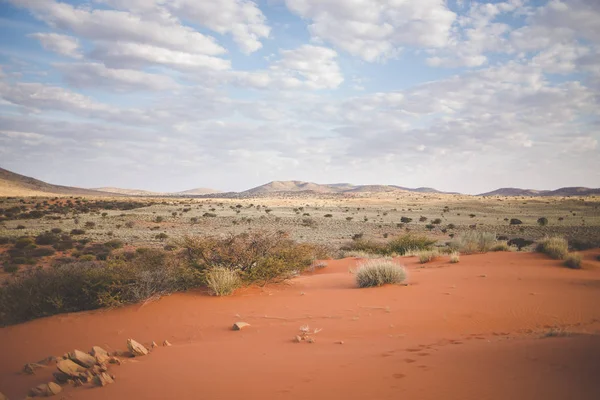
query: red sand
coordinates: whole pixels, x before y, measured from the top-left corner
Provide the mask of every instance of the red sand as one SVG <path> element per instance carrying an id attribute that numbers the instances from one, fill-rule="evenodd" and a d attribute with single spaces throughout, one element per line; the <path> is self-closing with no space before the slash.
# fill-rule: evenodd
<path id="1" fill-rule="evenodd" d="M 81 399 L 393 399 L 600 399 L 600 264 L 597 250 L 586 253 L 583 271 L 563 268 L 561 263 L 533 253 L 492 253 L 462 257 L 459 264 L 449 264 L 446 258 L 421 266 L 414 258 L 401 259 L 409 268 L 409 285 L 357 290 L 349 270 L 357 262 L 352 259 L 329 261 L 326 269 L 291 280 L 290 284 L 242 290 L 232 297 L 220 298 L 194 293 L 173 295 L 156 302 L 121 309 L 56 316 L 0 329 L 0 390 L 12 399 L 22 399 L 29 388 L 50 379 L 52 367 L 33 376 L 18 374 L 25 363 L 77 349 L 88 350 L 94 345 L 124 350 L 127 337 L 146 343 L 168 339 L 174 346 L 154 350 L 152 354 L 111 368 L 118 382 L 103 388 L 67 388 L 58 398 Z M 291 342 L 303 324 L 322 329 L 314 344 Z M 573 333 L 567 337 L 542 337 L 554 326 Z M 253 326 L 239 332 L 230 330 L 235 321 L 246 321 Z"/>

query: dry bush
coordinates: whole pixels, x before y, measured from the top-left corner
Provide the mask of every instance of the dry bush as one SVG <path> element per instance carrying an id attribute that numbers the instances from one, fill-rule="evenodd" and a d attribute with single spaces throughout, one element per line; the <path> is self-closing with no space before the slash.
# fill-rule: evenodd
<path id="1" fill-rule="evenodd" d="M 360 264 L 358 269 L 356 271 L 356 279 L 357 285 L 361 288 L 377 286 L 381 286 L 385 284 L 397 284 L 401 283 L 406 279 L 407 275 L 406 269 L 402 266 L 390 260 L 380 259 L 378 260 L 370 260 Z"/>
<path id="2" fill-rule="evenodd" d="M 437 250 L 424 250 L 426 251 L 422 251 L 417 254 L 419 261 L 422 264 L 427 263 L 433 260 L 437 257 L 439 256 L 439 254 Z"/>
<path id="3" fill-rule="evenodd" d="M 407 234 L 395 238 L 385 243 L 362 239 L 354 240 L 339 248 L 344 251 L 361 252 L 386 256 L 399 255 L 405 255 L 409 252 L 414 252 L 424 250 L 430 250 L 435 243 L 435 240 L 432 240 L 425 236 Z"/>
<path id="4" fill-rule="evenodd" d="M 290 239 L 286 233 L 282 232 L 271 233 L 265 232 L 254 232 L 250 234 L 231 235 L 224 238 L 214 237 L 187 237 L 180 241 L 180 245 L 183 249 L 183 253 L 189 265 L 203 275 L 209 270 L 216 267 L 222 267 L 238 272 L 242 280 L 247 283 L 265 284 L 270 282 L 284 280 L 308 268 L 317 259 L 328 258 L 328 250 L 323 246 L 305 243 L 298 243 Z"/>
<path id="5" fill-rule="evenodd" d="M 224 296 L 231 295 L 235 290 L 241 286 L 242 282 L 237 272 L 233 270 L 222 267 L 215 267 L 207 271 L 206 276 L 206 284 L 215 296 Z"/>
<path id="6" fill-rule="evenodd" d="M 450 262 L 453 263 L 458 263 L 460 260 L 460 253 L 456 251 L 452 251 L 454 252 L 450 253 Z"/>
<path id="7" fill-rule="evenodd" d="M 581 269 L 581 267 L 582 255 L 578 253 L 570 253 L 565 257 L 564 261 L 564 265 L 572 269 Z"/>
<path id="8" fill-rule="evenodd" d="M 568 242 L 565 238 L 556 236 L 554 237 L 546 237 L 538 241 L 537 244 L 536 251 L 541 252 L 545 254 L 554 259 L 565 259 L 568 253 Z"/>
<path id="9" fill-rule="evenodd" d="M 468 254 L 484 252 L 490 251 L 497 243 L 496 237 L 495 233 L 474 231 L 469 231 L 460 234 L 451 242 L 450 247 L 463 253 Z"/>
<path id="10" fill-rule="evenodd" d="M 494 252 L 507 251 L 512 251 L 512 248 L 508 245 L 507 241 L 498 241 L 495 245 L 494 244 L 490 250 Z"/>

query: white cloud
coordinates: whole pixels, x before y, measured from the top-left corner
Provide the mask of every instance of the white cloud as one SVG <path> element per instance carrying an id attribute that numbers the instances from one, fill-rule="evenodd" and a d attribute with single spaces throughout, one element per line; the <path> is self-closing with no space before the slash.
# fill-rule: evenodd
<path id="1" fill-rule="evenodd" d="M 103 88 L 111 90 L 123 91 L 138 90 L 170 90 L 178 87 L 178 85 L 174 80 L 167 76 L 158 74 L 152 74 L 136 70 L 120 69 L 115 69 L 107 68 L 104 64 L 87 62 L 82 63 L 57 64 L 56 67 L 64 74 L 67 81 L 70 85 L 80 88 L 89 87 Z"/>
<path id="2" fill-rule="evenodd" d="M 44 48 L 62 55 L 78 59 L 83 58 L 80 53 L 79 42 L 77 38 L 71 36 L 54 33 L 35 33 L 28 36 L 38 39 Z"/>
<path id="3" fill-rule="evenodd" d="M 444 0 L 401 1 L 395 0 L 358 0 L 354 1 L 340 0 L 286 0 L 286 4 L 291 11 L 310 21 L 309 30 L 313 37 L 327 42 L 354 55 L 369 61 L 374 61 L 393 57 L 404 46 L 442 47 L 446 45 L 450 35 L 451 26 L 457 16 L 448 9 Z"/>

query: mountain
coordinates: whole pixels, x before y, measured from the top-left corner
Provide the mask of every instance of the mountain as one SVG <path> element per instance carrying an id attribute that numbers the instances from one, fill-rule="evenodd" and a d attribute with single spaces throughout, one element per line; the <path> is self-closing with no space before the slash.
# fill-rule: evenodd
<path id="1" fill-rule="evenodd" d="M 50 194 L 82 196 L 101 196 L 120 195 L 115 193 L 102 192 L 88 189 L 50 184 L 33 178 L 22 175 L 0 168 L 0 196 L 46 196 Z"/>
<path id="2" fill-rule="evenodd" d="M 166 195 L 163 193 L 155 192 L 143 190 L 135 189 L 127 189 L 112 187 L 103 187 L 99 188 L 92 188 L 91 190 L 103 192 L 114 193 L 130 196 L 159 196 Z"/>
<path id="3" fill-rule="evenodd" d="M 223 193 L 220 191 L 208 188 L 194 188 L 196 189 L 192 189 L 184 191 L 173 193 L 169 193 L 169 195 L 201 195 L 214 194 Z"/>
<path id="4" fill-rule="evenodd" d="M 316 192 L 314 193 L 378 193 L 399 191 L 403 191 L 423 193 L 445 193 L 435 189 L 422 187 L 414 189 L 391 185 L 353 185 L 348 183 L 320 184 L 310 182 L 298 181 L 273 181 L 266 184 L 241 192 L 242 195 L 251 195 L 275 193 Z"/>
<path id="5" fill-rule="evenodd" d="M 600 194 L 600 188 L 595 189 L 583 187 L 564 187 L 554 190 L 538 190 L 514 188 L 502 188 L 489 192 L 477 195 L 480 196 L 528 196 L 532 197 L 551 196 L 584 196 Z"/>

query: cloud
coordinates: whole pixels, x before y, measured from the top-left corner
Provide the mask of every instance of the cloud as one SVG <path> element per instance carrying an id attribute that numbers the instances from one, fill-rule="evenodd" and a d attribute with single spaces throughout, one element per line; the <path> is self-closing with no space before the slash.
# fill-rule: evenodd
<path id="1" fill-rule="evenodd" d="M 80 51 L 79 42 L 77 38 L 71 36 L 54 33 L 35 33 L 28 36 L 38 39 L 45 49 L 73 58 L 78 59 L 82 58 Z"/>
<path id="2" fill-rule="evenodd" d="M 111 69 L 100 63 L 83 62 L 83 63 L 56 64 L 56 68 L 63 73 L 67 82 L 72 86 L 79 88 L 93 87 L 102 88 L 124 92 L 135 90 L 168 90 L 177 88 L 178 84 L 171 78 L 165 75 L 153 74 L 135 70 L 123 69 Z"/>
<path id="3" fill-rule="evenodd" d="M 401 1 L 389 0 L 365 0 L 357 1 L 335 0 L 286 0 L 287 7 L 294 13 L 310 21 L 308 29 L 314 38 L 325 41 L 353 55 L 368 61 L 382 60 L 395 56 L 403 46 L 444 47 L 447 43 L 456 15 L 448 9 L 444 0 Z"/>

